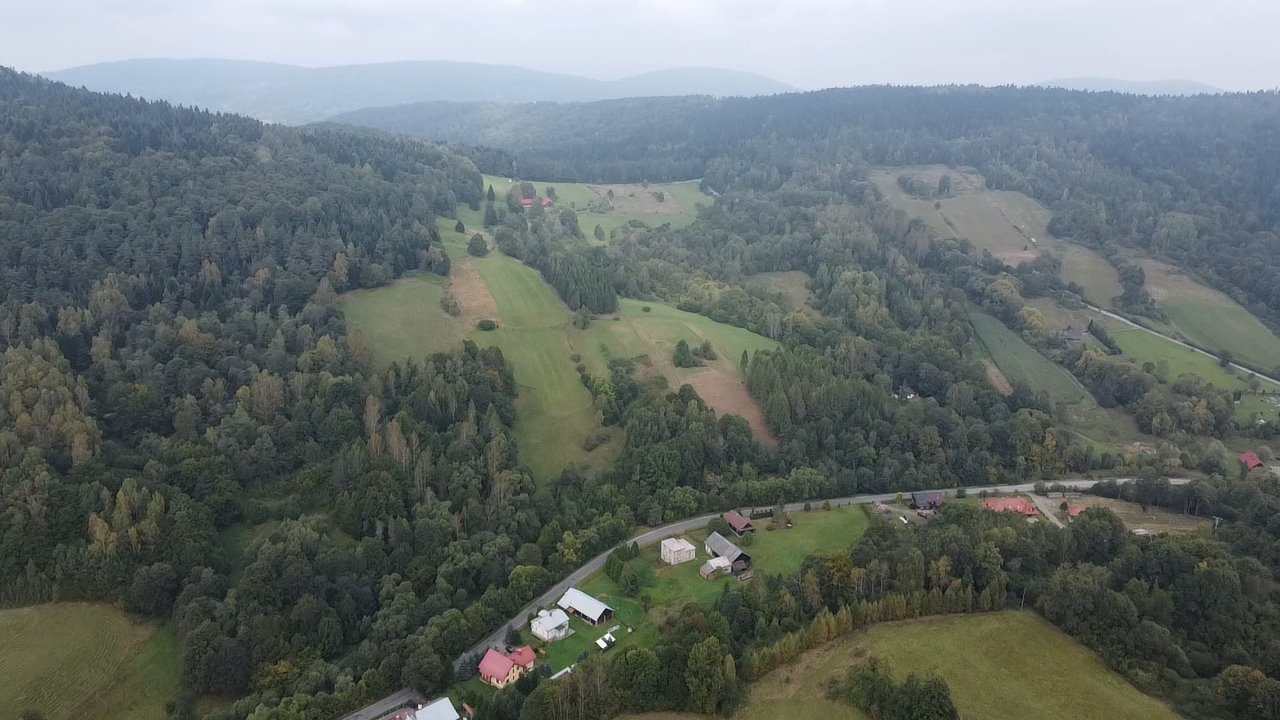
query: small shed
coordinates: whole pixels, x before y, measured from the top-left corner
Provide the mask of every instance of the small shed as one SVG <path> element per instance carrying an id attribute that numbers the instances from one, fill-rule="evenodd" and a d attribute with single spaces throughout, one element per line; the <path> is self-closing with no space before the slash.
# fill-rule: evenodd
<path id="1" fill-rule="evenodd" d="M 710 579 L 718 575 L 732 572 L 732 563 L 728 558 L 720 557 L 712 558 L 700 567 L 699 574 L 705 579 Z"/>
<path id="2" fill-rule="evenodd" d="M 669 538 L 662 541 L 660 553 L 662 561 L 669 565 L 676 565 L 691 561 L 696 557 L 696 548 L 684 538 Z"/>

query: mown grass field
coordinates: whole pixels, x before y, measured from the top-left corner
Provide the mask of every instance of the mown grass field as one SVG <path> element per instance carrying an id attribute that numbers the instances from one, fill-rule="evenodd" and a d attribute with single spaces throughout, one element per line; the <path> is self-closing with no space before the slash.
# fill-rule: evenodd
<path id="1" fill-rule="evenodd" d="M 1046 228 L 1052 216 L 1047 208 L 1022 193 L 986 189 L 984 179 L 974 171 L 935 165 L 879 168 L 869 176 L 887 200 L 911 215 L 925 220 L 943 237 L 962 237 L 1014 267 L 1044 252 L 1051 252 L 1063 258 L 1063 277 L 1082 286 L 1089 301 L 1103 307 L 1110 307 L 1112 299 L 1122 293 L 1116 270 L 1106 259 L 1085 247 L 1053 237 Z M 903 191 L 896 180 L 903 173 L 918 177 L 934 186 L 944 173 L 952 178 L 956 195 L 935 201 L 916 198 Z"/>
<path id="2" fill-rule="evenodd" d="M 757 288 L 771 294 L 780 294 L 787 298 L 793 308 L 797 309 L 805 307 L 812 297 L 812 293 L 808 290 L 809 275 L 801 271 L 780 271 L 774 272 L 757 273 L 746 278 L 746 285 L 750 288 Z"/>
<path id="3" fill-rule="evenodd" d="M 981 343 L 1002 372 L 1012 382 L 1025 384 L 1037 390 L 1046 392 L 1055 403 L 1069 405 L 1092 403 L 1092 398 L 1084 387 L 1064 368 L 1045 357 L 1006 327 L 997 318 L 978 312 L 971 312 L 971 321 Z"/>
<path id="4" fill-rule="evenodd" d="M 1240 362 L 1268 371 L 1280 364 L 1280 339 L 1246 309 L 1224 294 L 1201 283 L 1168 264 L 1148 257 L 1134 257 L 1146 272 L 1146 286 L 1152 297 L 1167 315 L 1169 329 L 1189 342 L 1212 352 L 1227 350 Z"/>
<path id="5" fill-rule="evenodd" d="M 0 611 L 0 718 L 16 718 L 25 710 L 37 710 L 50 720 L 162 720 L 165 716 L 164 704 L 177 694 L 180 677 L 180 646 L 174 630 L 135 622 L 119 611 L 106 605 L 57 603 Z"/>
<path id="6" fill-rule="evenodd" d="M 582 447 L 584 439 L 602 428 L 591 394 L 582 384 L 575 366 L 575 355 L 596 374 L 606 374 L 608 357 L 646 357 L 642 372 L 661 374 L 673 388 L 689 382 L 715 410 L 743 415 L 764 442 L 772 441 L 758 405 L 747 393 L 737 365 L 743 351 L 777 348 L 777 343 L 750 332 L 658 303 L 621 300 L 618 313 L 597 319 L 585 330 L 574 327 L 568 309 L 537 271 L 495 250 L 482 259 L 468 256 L 465 247 L 471 228 L 464 234 L 456 233 L 453 221 L 438 221 L 445 249 L 455 263 L 450 280 L 425 275 L 406 279 L 387 287 L 344 294 L 341 299 L 349 323 L 376 361 L 383 363 L 457 349 L 465 339 L 500 348 L 512 366 L 518 387 L 516 433 L 522 457 L 539 480 L 550 479 L 572 462 L 585 467 L 601 467 L 615 458 L 621 443 L 621 431 L 611 428 L 612 440 L 589 452 Z M 701 368 L 674 368 L 670 355 L 680 338 L 696 345 L 709 339 L 720 359 Z M 474 297 L 477 291 L 485 297 L 478 304 L 488 310 L 474 311 L 467 302 L 460 317 L 448 316 L 439 303 L 445 292 Z M 486 333 L 473 326 L 480 316 L 495 319 L 500 327 Z M 469 277 L 467 290 L 456 284 Z"/>
<path id="7" fill-rule="evenodd" d="M 768 674 L 750 687 L 746 706 L 732 717 L 736 720 L 777 720 L 781 718 L 821 718 L 833 720 L 866 720 L 866 716 L 851 707 L 825 698 L 823 684 L 874 655 L 886 662 L 894 674 L 901 677 L 909 673 L 936 674 L 947 681 L 961 717 L 971 720 L 1110 720 L 1175 720 L 1179 716 L 1159 701 L 1143 694 L 1103 664 L 1097 656 L 1031 612 L 1008 611 L 977 615 L 952 616 L 878 625 L 805 654 L 795 663 Z M 692 720 L 701 716 L 687 714 L 630 715 L 626 720 Z"/>
<path id="8" fill-rule="evenodd" d="M 341 295 L 341 304 L 348 323 L 360 332 L 360 339 L 369 350 L 375 361 L 382 364 L 449 351 L 459 346 L 464 336 L 463 328 L 452 322 L 440 303 L 445 290 L 446 279 L 433 275 L 419 275 L 398 280 L 388 287 L 353 291 Z"/>

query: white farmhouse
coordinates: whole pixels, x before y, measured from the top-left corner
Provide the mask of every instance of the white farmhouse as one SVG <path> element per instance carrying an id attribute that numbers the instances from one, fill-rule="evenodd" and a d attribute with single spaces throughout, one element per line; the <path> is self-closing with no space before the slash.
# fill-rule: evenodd
<path id="1" fill-rule="evenodd" d="M 571 634 L 568 615 L 562 610 L 558 609 L 540 611 L 530 624 L 532 634 L 545 642 L 554 642 L 562 639 Z"/>

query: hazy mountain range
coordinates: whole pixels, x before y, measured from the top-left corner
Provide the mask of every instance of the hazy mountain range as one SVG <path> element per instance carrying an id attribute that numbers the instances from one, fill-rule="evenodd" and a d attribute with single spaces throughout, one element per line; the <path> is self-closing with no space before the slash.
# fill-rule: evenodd
<path id="1" fill-rule="evenodd" d="M 681 68 L 651 72 L 611 81 L 510 66 L 444 61 L 417 61 L 310 68 L 257 61 L 144 59 L 87 65 L 42 74 L 52 79 L 93 90 L 122 93 L 257 117 L 264 120 L 293 124 L 317 121 L 360 108 L 429 101 L 488 101 L 492 102 L 585 101 L 627 97 L 688 95 L 747 96 L 785 92 L 796 88 L 753 73 L 715 68 Z"/>
<path id="2" fill-rule="evenodd" d="M 1142 95 L 1160 96 L 1164 95 L 1181 96 L 1201 94 L 1214 94 L 1224 92 L 1221 88 L 1191 80 L 1179 79 L 1144 81 L 1133 81 L 1110 78 L 1078 77 L 1055 79 L 1037 84 L 1042 87 L 1053 87 L 1074 90 L 1115 92 Z"/>

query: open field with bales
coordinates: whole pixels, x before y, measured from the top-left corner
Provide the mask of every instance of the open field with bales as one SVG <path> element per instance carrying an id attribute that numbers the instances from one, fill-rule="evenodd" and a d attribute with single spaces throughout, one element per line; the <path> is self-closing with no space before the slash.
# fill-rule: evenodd
<path id="1" fill-rule="evenodd" d="M 751 685 L 745 707 L 733 716 L 735 720 L 775 720 L 779 718 L 824 718 L 834 720 L 868 720 L 859 710 L 826 698 L 823 685 L 873 656 L 885 662 L 893 674 L 900 677 L 912 673 L 937 675 L 947 681 L 960 716 L 970 720 L 1109 720 L 1116 717 L 1131 720 L 1177 720 L 1173 710 L 1129 685 L 1124 678 L 1107 668 L 1096 655 L 1031 612 L 1007 611 L 976 615 L 951 616 L 877 625 L 809 652 L 795 663 L 772 672 Z M 702 716 L 689 714 L 628 715 L 626 720 L 693 720 Z"/>
<path id="2" fill-rule="evenodd" d="M 350 326 L 376 361 L 386 363 L 458 348 L 464 339 L 500 348 L 512 366 L 518 386 L 516 433 L 523 459 L 539 479 L 550 479 L 570 463 L 597 468 L 614 459 L 621 445 L 621 430 L 608 429 L 610 440 L 588 452 L 583 441 L 602 429 L 592 396 L 583 385 L 575 366 L 580 361 L 594 374 L 605 375 L 609 357 L 642 357 L 640 374 L 662 378 L 672 389 L 688 382 L 716 412 L 743 415 L 761 441 L 774 443 L 758 403 L 747 393 L 738 365 L 742 353 L 778 347 L 776 343 L 756 334 L 665 305 L 622 299 L 617 314 L 599 317 L 586 329 L 575 328 L 568 309 L 537 271 L 495 250 L 481 259 L 465 253 L 467 235 L 457 233 L 449 220 L 437 224 L 453 265 L 449 279 L 426 275 L 405 279 L 386 287 L 343 294 L 341 300 Z M 681 338 L 693 345 L 710 342 L 718 358 L 695 368 L 675 368 L 670 356 Z M 440 304 L 446 293 L 459 304 L 459 316 L 448 315 Z M 498 328 L 480 332 L 475 324 L 482 319 L 496 320 Z"/>
<path id="3" fill-rule="evenodd" d="M 594 240 L 594 228 L 599 225 L 607 237 L 613 230 L 636 220 L 651 226 L 670 224 L 674 227 L 684 227 L 696 220 L 698 208 L 712 205 L 713 199 L 701 192 L 698 181 L 644 184 L 612 184 L 552 183 L 533 181 L 538 201 L 549 196 L 548 187 L 554 191 L 557 208 L 569 208 L 578 213 L 579 226 L 589 239 Z M 504 203 L 506 195 L 514 184 L 511 179 L 488 175 L 483 175 L 485 188 L 493 186 L 498 203 Z"/>
<path id="4" fill-rule="evenodd" d="M 962 237 L 1013 267 L 1047 252 L 1055 253 L 1063 260 L 1063 277 L 1084 287 L 1086 299 L 1099 306 L 1110 307 L 1112 299 L 1122 293 L 1116 270 L 1106 259 L 1086 247 L 1052 237 L 1046 228 L 1052 215 L 1046 208 L 1020 192 L 987 190 L 985 179 L 973 170 L 932 165 L 878 168 L 869 176 L 887 200 L 914 217 L 923 219 L 942 237 Z M 952 180 L 952 194 L 944 197 L 917 197 L 905 191 L 898 183 L 898 177 L 904 174 L 927 186 L 936 188 L 944 174 Z"/>
<path id="5" fill-rule="evenodd" d="M 181 650 L 174 630 L 136 622 L 117 610 L 103 604 L 56 603 L 0 611 L 0 718 L 16 718 L 27 709 L 40 712 L 49 720 L 162 720 L 165 716 L 164 704 L 178 693 Z"/>

